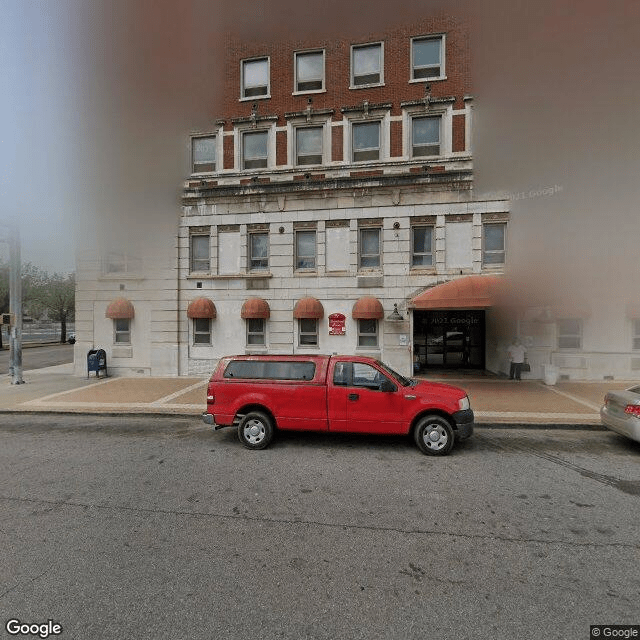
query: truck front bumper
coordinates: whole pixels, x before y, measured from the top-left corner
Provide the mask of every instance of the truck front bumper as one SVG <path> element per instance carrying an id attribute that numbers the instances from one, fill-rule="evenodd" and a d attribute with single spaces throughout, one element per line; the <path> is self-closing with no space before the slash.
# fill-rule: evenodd
<path id="1" fill-rule="evenodd" d="M 468 438 L 473 434 L 474 428 L 474 415 L 473 410 L 469 409 L 456 412 L 451 416 L 455 422 L 456 428 L 456 438 L 459 440 L 463 440 Z"/>

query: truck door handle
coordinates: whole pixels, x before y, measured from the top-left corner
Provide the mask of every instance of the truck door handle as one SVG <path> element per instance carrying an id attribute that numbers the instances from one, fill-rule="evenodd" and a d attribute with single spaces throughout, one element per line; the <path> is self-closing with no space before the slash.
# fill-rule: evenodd
<path id="1" fill-rule="evenodd" d="M 348 396 L 348 400 L 353 401 L 357 401 L 359 398 L 359 394 L 355 393 L 350 393 Z"/>

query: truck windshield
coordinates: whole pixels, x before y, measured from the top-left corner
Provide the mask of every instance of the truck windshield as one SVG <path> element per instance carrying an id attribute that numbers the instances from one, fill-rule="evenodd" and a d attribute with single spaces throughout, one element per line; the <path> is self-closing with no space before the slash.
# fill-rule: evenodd
<path id="1" fill-rule="evenodd" d="M 397 380 L 403 387 L 407 387 L 411 385 L 412 381 L 398 373 L 379 360 L 376 360 L 377 364 L 387 373 Z"/>

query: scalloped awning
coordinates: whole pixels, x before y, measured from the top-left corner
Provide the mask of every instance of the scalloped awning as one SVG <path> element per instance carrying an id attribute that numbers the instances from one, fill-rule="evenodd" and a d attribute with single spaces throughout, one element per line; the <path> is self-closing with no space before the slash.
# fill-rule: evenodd
<path id="1" fill-rule="evenodd" d="M 456 279 L 430 288 L 412 299 L 411 306 L 418 310 L 441 309 L 485 309 L 495 306 L 497 300 L 499 283 L 503 281 L 500 276 L 486 275 L 472 275 Z"/>
<path id="2" fill-rule="evenodd" d="M 324 309 L 320 301 L 312 297 L 308 297 L 300 300 L 295 305 L 293 313 L 294 318 L 299 319 L 322 319 L 324 315 Z"/>
<path id="3" fill-rule="evenodd" d="M 134 308 L 131 302 L 125 298 L 117 298 L 108 305 L 104 316 L 111 319 L 134 319 Z"/>
<path id="4" fill-rule="evenodd" d="M 243 305 L 241 311 L 241 318 L 246 319 L 268 319 L 270 316 L 270 308 L 268 303 L 263 298 L 254 297 L 246 300 Z"/>
<path id="5" fill-rule="evenodd" d="M 203 318 L 208 319 L 216 318 L 217 314 L 214 303 L 208 298 L 201 297 L 193 300 L 188 306 L 187 313 L 188 318 L 195 319 L 199 319 Z"/>
<path id="6" fill-rule="evenodd" d="M 365 296 L 358 299 L 354 305 L 352 311 L 352 317 L 355 319 L 382 319 L 384 316 L 384 310 L 382 304 L 376 297 L 369 296 Z"/>

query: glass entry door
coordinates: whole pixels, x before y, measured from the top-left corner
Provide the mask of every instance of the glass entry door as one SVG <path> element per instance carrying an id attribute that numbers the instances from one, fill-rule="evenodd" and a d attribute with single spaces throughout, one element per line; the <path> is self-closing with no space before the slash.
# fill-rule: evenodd
<path id="1" fill-rule="evenodd" d="M 414 311 L 414 343 L 416 352 L 414 355 L 415 369 L 444 368 L 454 369 L 459 368 L 484 368 L 484 311 Z"/>

